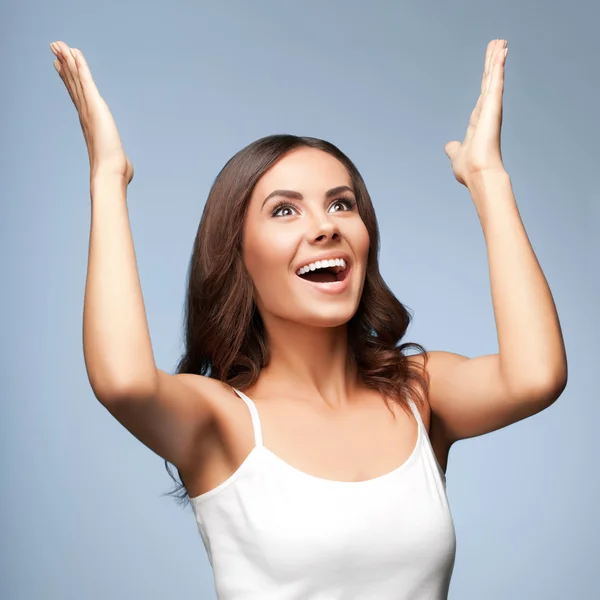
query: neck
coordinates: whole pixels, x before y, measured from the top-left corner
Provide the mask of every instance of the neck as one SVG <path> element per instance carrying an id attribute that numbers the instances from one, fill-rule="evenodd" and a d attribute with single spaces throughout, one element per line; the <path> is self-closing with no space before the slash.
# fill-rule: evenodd
<path id="1" fill-rule="evenodd" d="M 260 373 L 260 383 L 255 387 L 289 393 L 292 389 L 294 397 L 303 397 L 324 409 L 342 410 L 350 405 L 359 387 L 356 366 L 351 358 L 348 346 L 347 329 L 345 324 L 338 327 L 325 327 L 309 326 L 286 320 L 279 320 L 275 323 L 270 323 L 266 329 L 271 358 L 270 363 Z"/>

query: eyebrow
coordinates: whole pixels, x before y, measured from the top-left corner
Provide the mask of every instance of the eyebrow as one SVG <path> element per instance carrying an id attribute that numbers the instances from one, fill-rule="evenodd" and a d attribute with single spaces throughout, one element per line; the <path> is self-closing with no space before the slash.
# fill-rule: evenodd
<path id="1" fill-rule="evenodd" d="M 275 190 L 268 195 L 264 200 L 261 207 L 261 211 L 267 201 L 276 196 L 281 196 L 286 197 L 291 199 L 302 200 L 304 199 L 302 194 L 296 191 L 290 190 Z M 345 185 L 332 188 L 325 193 L 325 198 L 329 199 L 330 198 L 337 195 L 342 192 L 346 191 L 347 192 L 355 193 L 353 189 Z"/>

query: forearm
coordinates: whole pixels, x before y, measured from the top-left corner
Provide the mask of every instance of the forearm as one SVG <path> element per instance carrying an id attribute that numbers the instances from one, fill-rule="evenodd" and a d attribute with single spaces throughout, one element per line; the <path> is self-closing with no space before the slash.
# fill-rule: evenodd
<path id="1" fill-rule="evenodd" d="M 478 178 L 470 182 L 468 187 L 475 202 L 482 226 L 486 244 L 489 265 L 491 292 L 497 329 L 501 369 L 507 385 L 516 394 L 556 390 L 559 394 L 566 383 L 567 373 L 567 364 L 563 338 L 555 305 L 547 282 L 529 241 L 514 198 L 510 177 L 505 173 L 492 173 Z"/>
<path id="2" fill-rule="evenodd" d="M 137 267 L 135 253 L 128 215 L 126 196 L 127 184 L 121 179 L 114 176 L 95 177 L 91 184 L 92 211 L 87 280 L 85 290 L 83 325 L 83 342 L 85 363 L 92 388 L 99 399 L 109 398 L 131 388 L 135 384 L 140 390 L 151 389 L 156 385 L 156 370 Z"/>

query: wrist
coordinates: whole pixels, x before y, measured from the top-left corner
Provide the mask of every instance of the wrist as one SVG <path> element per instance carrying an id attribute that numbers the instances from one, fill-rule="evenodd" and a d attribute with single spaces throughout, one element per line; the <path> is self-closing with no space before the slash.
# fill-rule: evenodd
<path id="1" fill-rule="evenodd" d="M 124 175 L 118 173 L 107 171 L 98 170 L 90 174 L 90 186 L 92 193 L 100 189 L 109 188 L 113 189 L 118 188 L 124 191 L 127 189 L 129 183 L 127 179 Z"/>
<path id="2" fill-rule="evenodd" d="M 515 200 L 512 188 L 512 183 L 510 177 L 506 171 L 497 170 L 497 171 L 480 172 L 474 177 L 470 178 L 468 188 L 481 223 L 485 225 L 491 214 L 495 214 L 495 211 L 500 208 L 504 210 L 510 205 L 515 205 Z"/>
<path id="3" fill-rule="evenodd" d="M 504 182 L 510 182 L 510 177 L 508 173 L 505 169 L 494 169 L 492 170 L 485 170 L 479 171 L 468 178 L 466 182 L 466 186 L 471 193 L 477 193 L 488 188 L 489 186 Z"/>

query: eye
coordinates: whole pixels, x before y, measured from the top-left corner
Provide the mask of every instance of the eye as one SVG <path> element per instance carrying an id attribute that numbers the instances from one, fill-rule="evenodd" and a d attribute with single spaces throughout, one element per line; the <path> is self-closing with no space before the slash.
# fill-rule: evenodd
<path id="1" fill-rule="evenodd" d="M 347 207 L 345 212 L 349 211 L 354 210 L 352 209 L 356 206 L 356 202 L 353 198 L 347 197 L 340 197 L 332 204 L 343 204 Z M 340 211 L 335 211 L 338 212 Z"/>
<path id="2" fill-rule="evenodd" d="M 356 205 L 356 201 L 349 197 L 340 197 L 333 202 L 332 205 L 333 206 L 337 204 L 342 204 L 346 206 L 346 209 L 342 211 L 333 211 L 336 212 L 347 212 L 353 210 Z M 282 200 L 274 207 L 272 211 L 271 216 L 275 217 L 278 212 L 285 208 L 291 208 L 298 211 L 297 205 L 289 201 Z M 281 216 L 290 216 L 288 215 L 278 215 Z"/>
<path id="3" fill-rule="evenodd" d="M 292 208 L 296 210 L 299 208 L 294 204 L 288 201 L 279 201 L 273 209 L 271 216 L 276 216 L 276 213 L 280 211 L 281 209 L 286 208 Z M 290 216 L 288 215 L 282 215 L 285 216 Z"/>

